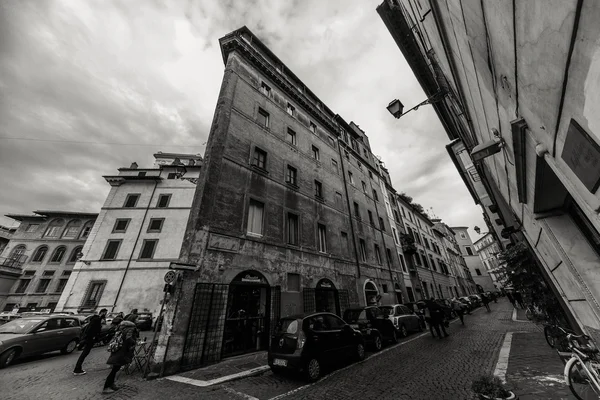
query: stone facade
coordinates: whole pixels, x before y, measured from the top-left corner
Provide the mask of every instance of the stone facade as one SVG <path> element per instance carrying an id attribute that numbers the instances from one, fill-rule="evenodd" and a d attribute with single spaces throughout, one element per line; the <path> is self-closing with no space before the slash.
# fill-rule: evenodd
<path id="1" fill-rule="evenodd" d="M 111 312 L 128 312 L 136 307 L 140 311 L 153 312 L 155 319 L 160 311 L 164 293 L 164 275 L 168 271 L 170 263 L 178 260 L 189 215 L 198 176 L 202 163 L 202 156 L 187 154 L 159 153 L 154 155 L 156 162 L 152 168 L 139 168 L 135 162 L 128 168 L 120 168 L 118 175 L 104 176 L 111 189 L 83 249 L 83 258 L 77 262 L 57 307 L 60 311 L 76 311 L 81 308 L 92 309 L 106 308 Z"/>
<path id="2" fill-rule="evenodd" d="M 450 228 L 455 232 L 455 237 L 470 274 L 477 287 L 477 292 L 495 291 L 496 289 L 488 272 L 475 249 L 474 245 L 466 227 L 454 227 Z"/>
<path id="3" fill-rule="evenodd" d="M 494 239 L 493 235 L 487 233 L 475 242 L 474 245 L 475 250 L 479 256 L 486 271 L 489 275 L 497 289 L 503 288 L 503 283 L 505 280 L 505 275 L 499 261 L 498 256 L 501 250 L 499 244 Z"/>
<path id="4" fill-rule="evenodd" d="M 6 215 L 21 223 L 13 234 L 10 241 L 0 256 L 4 259 L 3 276 L 0 281 L 0 290 L 8 290 L 1 299 L 0 310 L 11 311 L 16 305 L 22 310 L 36 310 L 45 309 L 54 310 L 78 259 L 98 214 L 60 211 L 35 211 L 33 215 Z"/>

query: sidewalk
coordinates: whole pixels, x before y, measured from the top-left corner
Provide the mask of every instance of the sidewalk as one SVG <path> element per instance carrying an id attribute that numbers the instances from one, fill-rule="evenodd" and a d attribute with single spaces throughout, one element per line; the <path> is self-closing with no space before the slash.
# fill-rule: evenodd
<path id="1" fill-rule="evenodd" d="M 515 332 L 512 336 L 512 340 L 506 375 L 508 386 L 518 395 L 520 400 L 549 400 L 575 399 L 564 380 L 563 373 L 564 365 L 555 350 L 549 347 L 545 340 L 543 332 Z"/>

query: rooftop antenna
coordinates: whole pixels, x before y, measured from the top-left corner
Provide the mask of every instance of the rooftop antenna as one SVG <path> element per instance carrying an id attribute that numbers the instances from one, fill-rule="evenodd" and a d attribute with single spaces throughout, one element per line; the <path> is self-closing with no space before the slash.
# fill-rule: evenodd
<path id="1" fill-rule="evenodd" d="M 435 213 L 432 206 L 431 208 L 430 206 L 429 210 L 431 210 L 431 215 L 432 215 L 434 219 L 440 219 Z"/>

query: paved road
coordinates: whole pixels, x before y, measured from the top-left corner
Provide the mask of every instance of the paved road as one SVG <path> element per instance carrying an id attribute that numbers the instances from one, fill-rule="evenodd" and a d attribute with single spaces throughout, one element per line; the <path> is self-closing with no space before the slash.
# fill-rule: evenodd
<path id="1" fill-rule="evenodd" d="M 207 388 L 203 388 L 167 380 L 143 381 L 138 375 L 128 376 L 121 373 L 117 382 L 123 388 L 115 394 L 102 396 L 100 392 L 109 368 L 105 363 L 108 354 L 104 348 L 94 349 L 85 364 L 87 375 L 75 377 L 71 373 L 78 354 L 45 356 L 30 360 L 24 360 L 0 372 L 1 398 L 5 400 L 64 399 L 97 399 L 101 398 L 122 399 L 132 398 L 145 399 L 261 399 L 347 399 L 351 398 L 372 399 L 443 399 L 460 400 L 473 398 L 469 389 L 472 380 L 481 373 L 493 372 L 505 331 L 538 331 L 534 325 L 513 322 L 511 318 L 512 308 L 507 300 L 501 300 L 496 304 L 492 303 L 492 313 L 479 309 L 474 315 L 465 317 L 466 327 L 454 322 L 449 329 L 450 337 L 443 339 L 432 339 L 428 333 L 421 335 L 412 335 L 400 344 L 373 355 L 364 361 L 335 371 L 315 384 L 309 385 L 297 378 L 276 376 L 268 371 L 262 375 Z"/>

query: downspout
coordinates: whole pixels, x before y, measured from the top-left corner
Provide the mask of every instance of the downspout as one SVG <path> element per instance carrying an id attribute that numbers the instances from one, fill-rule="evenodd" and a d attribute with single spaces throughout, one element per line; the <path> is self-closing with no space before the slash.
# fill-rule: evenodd
<path id="1" fill-rule="evenodd" d="M 345 196 L 347 201 L 348 213 L 350 223 L 352 239 L 355 258 L 357 271 L 357 277 L 359 278 L 361 277 L 360 264 L 359 260 L 354 227 L 352 213 L 353 211 L 351 207 L 348 192 L 348 187 L 346 179 L 346 174 L 344 164 L 344 158 L 342 155 L 341 150 L 340 139 L 338 138 L 337 144 L 341 167 Z"/>
<path id="2" fill-rule="evenodd" d="M 382 231 L 380 225 L 379 230 L 379 231 L 384 248 L 388 269 L 390 275 L 390 279 L 393 286 L 394 284 L 393 274 L 391 268 L 390 262 L 392 261 L 388 259 L 387 254 L 387 248 L 385 245 L 385 238 Z M 380 220 L 378 209 L 376 202 L 377 203 L 373 198 L 373 202 L 375 207 L 376 215 L 378 224 Z M 371 188 L 372 193 L 373 191 L 373 186 L 372 181 L 373 180 L 369 179 L 369 183 Z M 380 179 L 382 178 L 377 177 Z M 391 288 L 394 289 L 395 291 L 395 288 Z"/>
<path id="3" fill-rule="evenodd" d="M 434 286 L 434 290 L 435 289 L 437 288 L 437 284 L 435 280 L 435 277 L 433 273 L 433 269 L 434 265 L 431 265 L 429 269 L 430 269 L 430 271 Z M 421 230 L 419 223 L 418 222 L 414 225 L 416 226 L 418 231 L 421 232 L 422 232 L 422 228 Z M 427 259 L 427 255 L 426 250 L 428 249 L 425 249 L 425 256 Z M 429 263 L 429 262 L 426 258 L 425 262 Z"/>
<path id="4" fill-rule="evenodd" d="M 145 209 L 144 215 L 135 241 L 130 255 L 127 263 L 126 268 L 117 292 L 111 312 L 113 311 L 116 306 L 119 296 L 123 286 L 126 275 L 128 271 L 136 248 L 143 229 L 148 212 L 154 196 L 154 194 L 158 184 L 158 180 L 156 180 L 148 204 Z"/>

